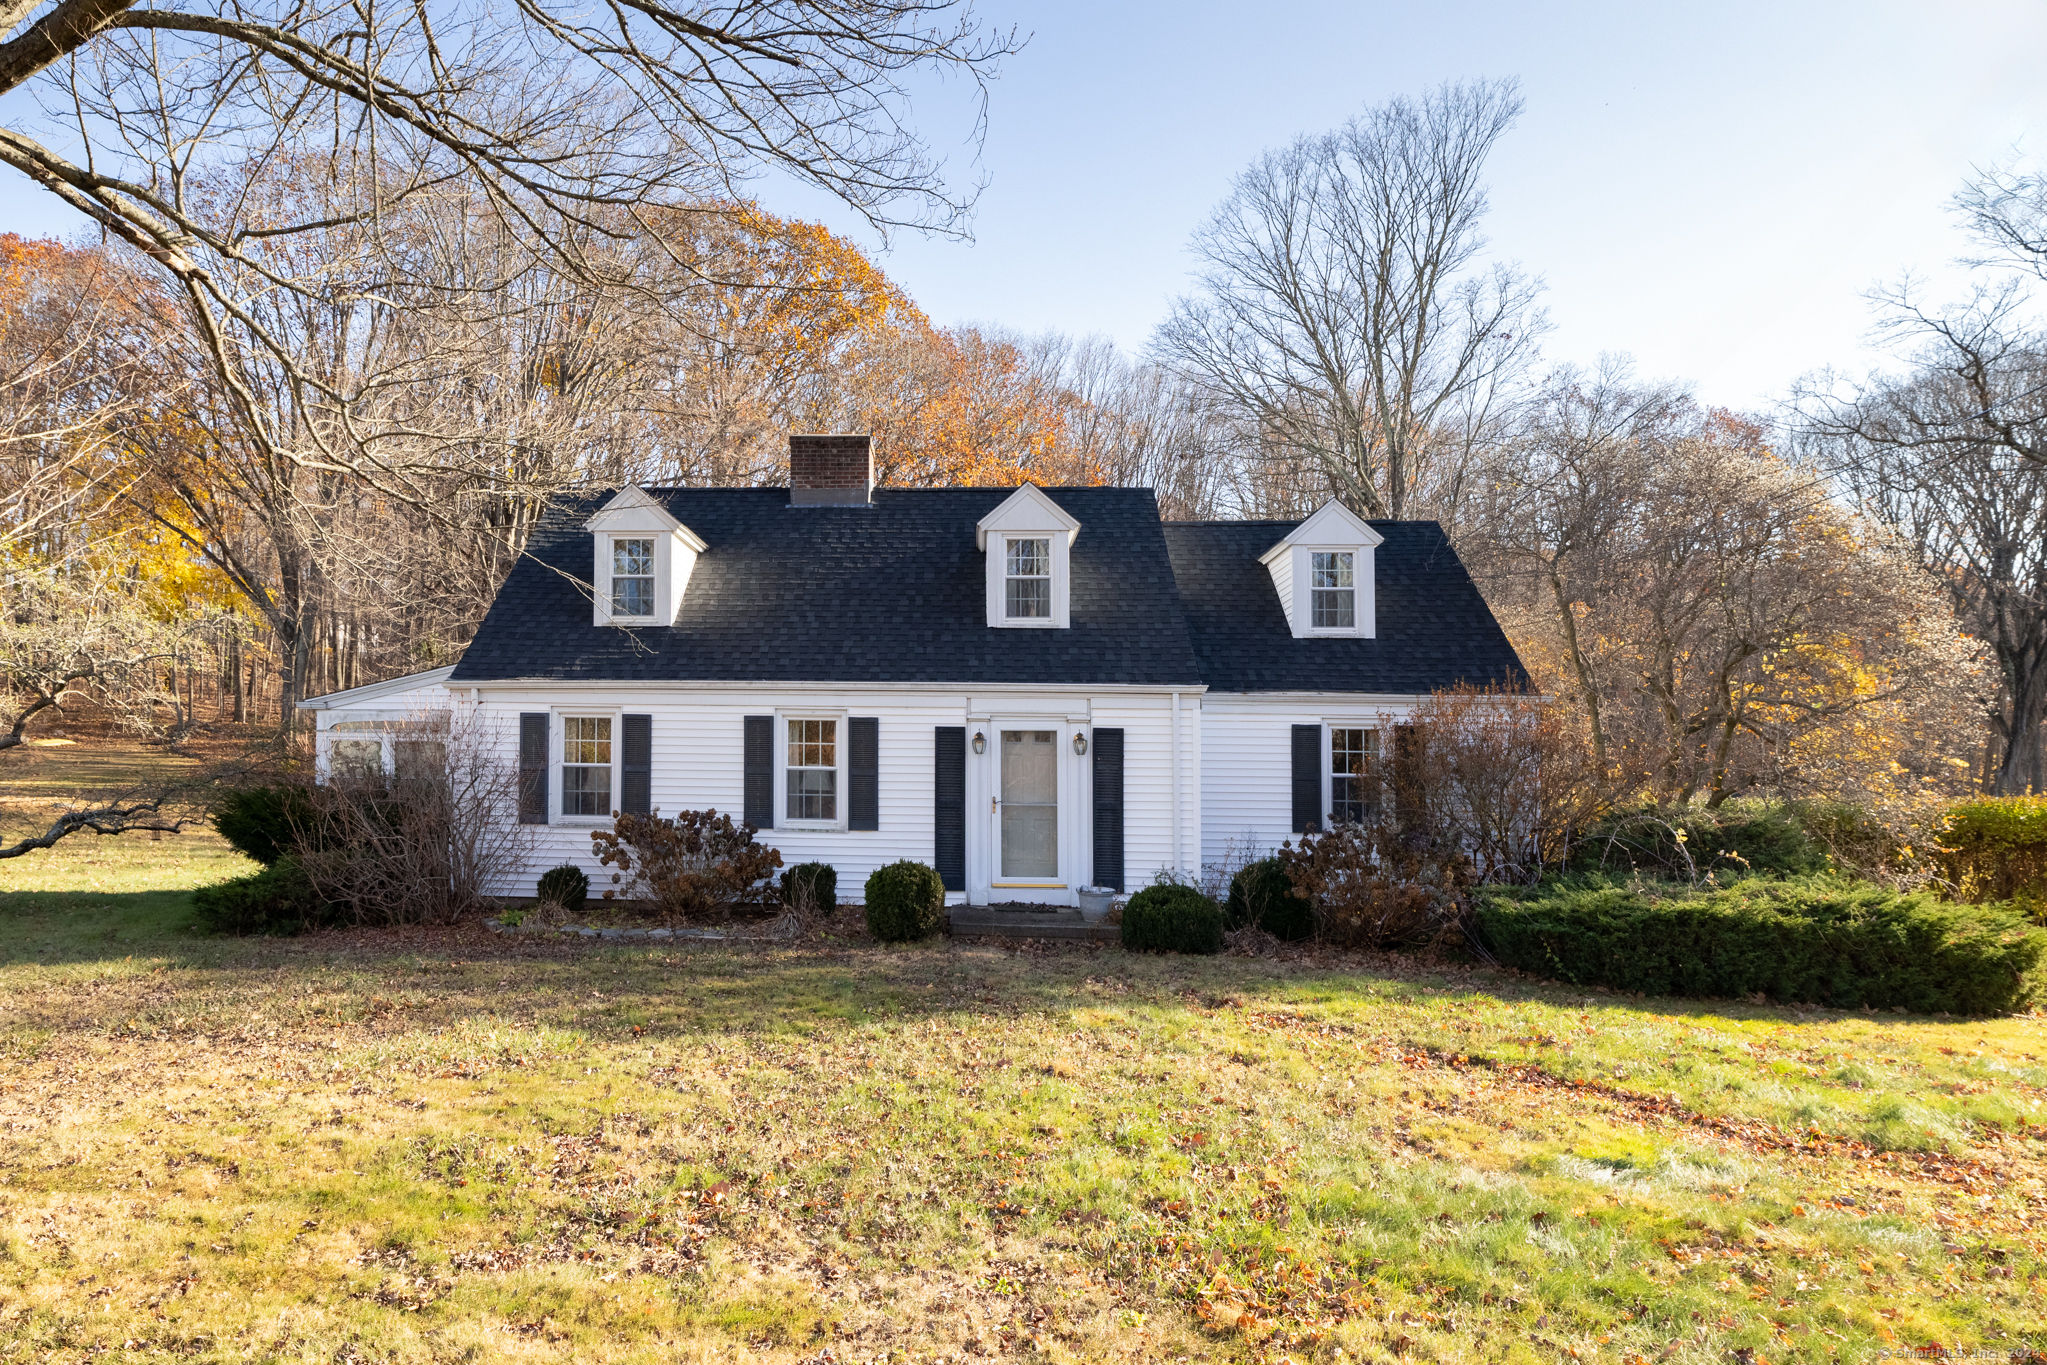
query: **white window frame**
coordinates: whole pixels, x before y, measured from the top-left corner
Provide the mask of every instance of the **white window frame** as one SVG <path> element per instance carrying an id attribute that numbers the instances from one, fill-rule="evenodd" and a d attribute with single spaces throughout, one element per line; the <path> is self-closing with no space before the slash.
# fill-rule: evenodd
<path id="1" fill-rule="evenodd" d="M 572 707 L 554 711 L 550 731 L 550 792 L 553 822 L 573 827 L 608 827 L 611 823 L 611 809 L 616 809 L 620 791 L 621 771 L 620 735 L 621 721 L 618 711 L 600 708 Z M 600 719 L 610 721 L 609 808 L 600 815 L 570 814 L 566 811 L 566 768 L 572 766 L 583 767 L 600 765 L 569 765 L 566 760 L 567 730 L 570 719 Z"/>
<path id="2" fill-rule="evenodd" d="M 1335 746 L 1334 737 L 1337 730 L 1361 730 L 1372 734 L 1376 737 L 1368 741 L 1375 764 L 1384 762 L 1382 725 L 1377 720 L 1335 719 L 1323 722 L 1322 763 L 1322 819 L 1334 821 Z M 1380 799 L 1375 804 L 1383 804 L 1385 799 L 1382 772 Z"/>
<path id="3" fill-rule="evenodd" d="M 847 829 L 849 788 L 847 712 L 825 710 L 795 710 L 776 713 L 776 739 L 774 775 L 774 807 L 777 829 L 832 831 Z M 800 819 L 788 816 L 789 725 L 798 721 L 828 721 L 834 723 L 835 816 L 828 820 Z"/>
<path id="4" fill-rule="evenodd" d="M 1006 624 L 1013 626 L 1051 625 L 1055 617 L 1055 579 L 1053 545 L 1054 536 L 1048 534 L 1003 535 L 1004 583 L 1004 619 Z M 1045 612 L 1041 615 L 1014 615 L 1010 613 L 1008 587 L 1013 582 L 1043 582 Z M 1016 546 L 1022 543 L 1032 543 L 1042 546 L 1044 574 L 1022 575 L 1009 572 Z"/>
<path id="5" fill-rule="evenodd" d="M 1358 634 L 1360 595 L 1358 577 L 1358 551 L 1349 547 L 1307 547 L 1307 620 L 1310 634 L 1322 635 L 1353 636 Z M 1316 625 L 1315 620 L 1315 600 L 1317 592 L 1347 592 L 1350 597 L 1352 621 L 1349 625 L 1334 626 Z M 1319 555 L 1342 556 L 1349 558 L 1350 585 L 1346 588 L 1318 588 L 1315 583 L 1315 557 Z"/>
<path id="6" fill-rule="evenodd" d="M 651 623 L 658 619 L 660 607 L 661 561 L 660 536 L 653 532 L 612 534 L 608 538 L 609 557 L 606 575 L 606 605 L 610 620 L 623 623 Z M 637 579 L 645 582 L 648 611 L 627 615 L 616 610 L 617 586 L 622 579 L 627 580 Z M 618 575 L 617 570 L 619 547 L 626 542 L 644 543 L 647 547 L 646 574 Z"/>

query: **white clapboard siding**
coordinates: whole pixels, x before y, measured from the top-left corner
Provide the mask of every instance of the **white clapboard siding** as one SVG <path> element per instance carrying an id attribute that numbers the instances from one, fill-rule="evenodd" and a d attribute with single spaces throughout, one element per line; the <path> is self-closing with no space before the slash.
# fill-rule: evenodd
<path id="1" fill-rule="evenodd" d="M 573 698 L 539 685 L 497 686 L 483 688 L 482 708 L 501 732 L 507 761 L 516 761 L 518 716 L 522 712 L 646 714 L 652 718 L 652 803 L 662 813 L 708 808 L 743 815 L 743 729 L 745 716 L 808 711 L 877 718 L 879 830 L 868 831 L 773 828 L 758 837 L 782 853 L 785 866 L 815 860 L 834 866 L 842 898 L 860 900 L 867 876 L 881 866 L 905 858 L 929 864 L 935 860 L 934 728 L 943 725 L 973 726 L 969 712 L 1038 713 L 1088 717 L 1087 724 L 1126 730 L 1125 885 L 1142 886 L 1158 869 L 1174 865 L 1170 697 L 1120 693 L 1094 698 L 1062 691 L 1033 698 L 1012 690 L 993 700 L 957 692 L 800 692 L 650 688 L 578 689 Z M 500 895 L 531 894 L 531 880 L 548 867 L 571 861 L 585 869 L 597 894 L 614 884 L 592 854 L 590 831 L 609 822 L 556 818 L 548 826 L 528 826 L 536 846 L 521 884 L 500 889 Z M 1198 866 L 1200 830 L 1199 696 L 1182 695 L 1182 846 L 1178 864 L 1190 873 Z M 1063 837 L 1077 838 L 1068 864 L 1077 883 L 1089 879 L 1092 851 L 1086 842 L 1092 805 L 1083 779 L 1067 791 L 1077 803 Z M 968 804 L 970 846 L 981 833 L 973 795 Z M 1084 774 L 1089 761 L 1062 746 L 1062 760 Z M 559 806 L 559 772 L 551 762 L 550 797 Z M 550 755 L 558 760 L 559 728 Z"/>
<path id="2" fill-rule="evenodd" d="M 1210 694 L 1203 699 L 1203 791 L 1202 859 L 1204 864 L 1234 862 L 1266 855 L 1292 836 L 1292 727 L 1297 724 L 1350 725 L 1386 729 L 1409 714 L 1413 700 L 1333 694 L 1311 698 L 1249 694 Z"/>

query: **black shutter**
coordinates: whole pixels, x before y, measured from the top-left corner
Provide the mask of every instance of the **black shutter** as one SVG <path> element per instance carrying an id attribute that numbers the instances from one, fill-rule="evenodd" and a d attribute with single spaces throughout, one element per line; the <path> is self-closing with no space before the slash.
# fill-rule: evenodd
<path id="1" fill-rule="evenodd" d="M 521 713 L 520 720 L 519 775 L 518 782 L 518 819 L 521 824 L 546 824 L 548 819 L 549 794 L 547 781 L 550 722 L 550 713 Z"/>
<path id="2" fill-rule="evenodd" d="M 878 830 L 878 718 L 848 718 L 848 772 L 849 776 L 848 829 L 858 831 Z"/>
<path id="3" fill-rule="evenodd" d="M 1424 822 L 1426 814 L 1426 790 L 1419 780 L 1423 746 L 1421 733 L 1411 723 L 1393 727 L 1394 741 L 1391 765 L 1393 820 L 1398 828 L 1405 829 Z"/>
<path id="4" fill-rule="evenodd" d="M 744 752 L 743 821 L 757 829 L 772 829 L 774 825 L 773 792 L 773 736 L 774 718 L 770 716 L 746 716 L 744 720 Z"/>
<path id="5" fill-rule="evenodd" d="M 1292 733 L 1292 832 L 1301 833 L 1320 829 L 1322 822 L 1322 727 L 1318 725 L 1293 725 Z"/>
<path id="6" fill-rule="evenodd" d="M 619 810 L 625 814 L 649 814 L 651 810 L 651 715 L 624 714 L 621 718 L 621 796 Z"/>
<path id="7" fill-rule="evenodd" d="M 935 807 L 935 833 L 934 864 L 947 891 L 965 891 L 965 810 L 964 791 L 966 732 L 964 727 L 935 727 L 934 789 Z"/>
<path id="8" fill-rule="evenodd" d="M 1124 886 L 1124 731 L 1120 728 L 1097 728 L 1092 730 L 1093 844 L 1093 885 L 1121 891 Z"/>

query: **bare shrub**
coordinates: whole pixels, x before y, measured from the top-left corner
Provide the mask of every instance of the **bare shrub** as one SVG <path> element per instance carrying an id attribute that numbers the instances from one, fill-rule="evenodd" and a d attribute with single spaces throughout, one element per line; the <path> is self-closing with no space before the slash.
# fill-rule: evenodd
<path id="1" fill-rule="evenodd" d="M 1434 694 L 1402 721 L 1382 717 L 1380 733 L 1390 736 L 1390 761 L 1374 757 L 1357 776 L 1368 794 L 1363 822 L 1342 822 L 1283 845 L 1277 857 L 1295 891 L 1315 906 L 1318 936 L 1341 947 L 1423 947 L 1459 930 L 1474 884 L 1531 881 L 1563 863 L 1583 829 L 1608 806 L 1607 784 L 1569 716 L 1544 698 L 1498 689 L 1462 687 Z"/>
<path id="2" fill-rule="evenodd" d="M 1609 778 L 1597 768 L 1573 715 L 1545 698 L 1503 689 L 1462 686 L 1432 694 L 1394 732 L 1393 760 L 1385 776 L 1392 800 L 1379 808 L 1401 833 L 1398 845 L 1410 859 L 1426 849 L 1454 850 L 1469 862 L 1473 881 L 1489 883 L 1534 881 L 1546 870 L 1561 866 L 1587 826 L 1610 805 Z"/>
<path id="3" fill-rule="evenodd" d="M 1298 844 L 1283 844 L 1277 856 L 1296 892 L 1315 906 L 1318 936 L 1333 944 L 1353 948 L 1422 947 L 1439 940 L 1456 927 L 1465 905 L 1464 892 L 1473 882 L 1471 861 L 1454 851 L 1430 847 L 1405 835 L 1392 820 L 1366 824 L 1342 823 L 1325 833 L 1305 833 Z"/>
<path id="4" fill-rule="evenodd" d="M 318 894 L 358 924 L 447 924 L 483 907 L 494 888 L 508 884 L 527 860 L 534 831 L 515 820 L 517 771 L 504 757 L 508 748 L 497 741 L 498 723 L 467 713 L 433 712 L 407 720 L 394 744 L 397 772 L 346 768 L 310 793 L 307 827 L 297 831 L 300 862 Z"/>
<path id="5" fill-rule="evenodd" d="M 675 817 L 613 813 L 613 829 L 592 831 L 593 850 L 601 864 L 614 868 L 613 887 L 603 893 L 607 901 L 621 897 L 651 901 L 670 920 L 701 918 L 730 908 L 758 906 L 776 899 L 777 891 L 769 879 L 783 861 L 778 850 L 755 843 L 755 828 L 712 810 L 681 812 Z"/>

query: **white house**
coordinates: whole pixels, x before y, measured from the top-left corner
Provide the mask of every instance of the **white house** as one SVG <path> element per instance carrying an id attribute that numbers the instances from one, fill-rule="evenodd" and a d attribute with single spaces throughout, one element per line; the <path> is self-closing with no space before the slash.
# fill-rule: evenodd
<path id="1" fill-rule="evenodd" d="M 716 809 L 742 815 L 791 862 L 828 861 L 854 896 L 872 869 L 904 857 L 935 865 L 955 900 L 1071 903 L 1082 884 L 1134 889 L 1163 869 L 1190 876 L 1226 849 L 1265 849 L 1310 826 L 1354 814 L 1382 729 L 1438 687 L 1524 681 L 1516 656 L 1435 522 L 1364 522 L 1333 500 L 1304 521 L 1163 522 L 1148 488 L 874 489 L 867 437 L 791 436 L 791 488 L 628 489 L 559 499 L 545 515 L 458 665 L 301 702 L 316 715 L 320 763 L 397 768 L 443 712 L 470 710 L 517 752 L 521 821 L 544 827 L 531 873 L 576 860 L 600 882 L 588 835 L 616 811 Z"/>

